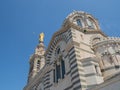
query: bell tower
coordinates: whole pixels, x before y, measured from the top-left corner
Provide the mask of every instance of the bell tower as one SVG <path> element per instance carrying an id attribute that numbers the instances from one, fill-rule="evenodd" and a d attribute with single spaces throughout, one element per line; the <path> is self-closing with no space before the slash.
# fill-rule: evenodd
<path id="1" fill-rule="evenodd" d="M 30 65 L 29 74 L 28 78 L 28 82 L 33 78 L 34 78 L 37 73 L 44 67 L 45 63 L 45 57 L 44 56 L 45 52 L 44 39 L 44 33 L 41 33 L 39 36 L 39 43 L 35 49 L 35 50 L 34 54 L 30 57 L 30 63 L 29 61 Z"/>

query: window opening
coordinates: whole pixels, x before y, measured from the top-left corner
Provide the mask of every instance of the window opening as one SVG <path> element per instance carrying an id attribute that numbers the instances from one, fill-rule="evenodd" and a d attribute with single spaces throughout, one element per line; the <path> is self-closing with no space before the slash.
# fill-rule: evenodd
<path id="1" fill-rule="evenodd" d="M 82 23 L 80 19 L 77 19 L 76 21 L 78 26 L 82 27 Z"/>
<path id="2" fill-rule="evenodd" d="M 40 60 L 38 60 L 37 63 L 37 69 L 41 68 L 40 67 Z"/>
<path id="3" fill-rule="evenodd" d="M 61 60 L 62 72 L 62 78 L 64 78 L 65 72 L 65 65 L 64 60 Z"/>
<path id="4" fill-rule="evenodd" d="M 89 28 L 94 29 L 95 29 L 95 23 L 93 21 L 93 19 L 92 21 L 89 17 L 87 20 L 88 26 Z"/>

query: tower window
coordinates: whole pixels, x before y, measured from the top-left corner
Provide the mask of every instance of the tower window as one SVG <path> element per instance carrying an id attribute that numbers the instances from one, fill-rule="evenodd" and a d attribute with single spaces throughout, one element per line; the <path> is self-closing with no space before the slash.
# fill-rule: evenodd
<path id="1" fill-rule="evenodd" d="M 41 68 L 40 67 L 40 60 L 38 60 L 37 63 L 37 69 Z"/>
<path id="2" fill-rule="evenodd" d="M 88 28 L 93 29 L 97 28 L 96 27 L 96 26 L 93 20 L 89 18 L 87 20 Z"/>
<path id="3" fill-rule="evenodd" d="M 80 19 L 77 19 L 76 21 L 78 26 L 82 27 L 82 23 Z"/>

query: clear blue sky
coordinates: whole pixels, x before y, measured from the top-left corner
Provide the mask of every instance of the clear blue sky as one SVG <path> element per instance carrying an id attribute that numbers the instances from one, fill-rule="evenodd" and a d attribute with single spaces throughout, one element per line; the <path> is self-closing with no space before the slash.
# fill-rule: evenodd
<path id="1" fill-rule="evenodd" d="M 96 17 L 99 21 L 101 28 L 107 35 L 112 36 L 120 36 L 120 1 L 118 0 L 0 0 L 0 90 L 22 90 L 23 88 L 26 84 L 29 68 L 29 58 L 32 53 L 33 53 L 35 48 L 38 43 L 38 37 L 40 32 L 44 32 L 45 34 L 45 43 L 46 47 L 47 47 L 53 33 L 58 30 L 61 26 L 66 16 L 74 10 L 78 10 L 85 11 L 91 14 Z"/>

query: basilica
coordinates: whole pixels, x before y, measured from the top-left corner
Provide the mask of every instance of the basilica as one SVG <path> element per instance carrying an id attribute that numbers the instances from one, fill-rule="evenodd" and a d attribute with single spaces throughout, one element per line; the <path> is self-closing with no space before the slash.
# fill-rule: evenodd
<path id="1" fill-rule="evenodd" d="M 74 11 L 68 15 L 65 19 L 61 27 L 58 31 L 54 33 L 47 49 L 45 51 L 44 40 L 44 33 L 41 33 L 39 37 L 39 44 L 36 46 L 35 51 L 31 56 L 29 62 L 30 65 L 28 77 L 28 81 L 26 85 L 23 90 L 120 90 L 120 38 L 118 37 L 110 37 L 103 33 L 100 27 L 97 19 L 90 14 L 87 13 L 82 11 Z"/>

